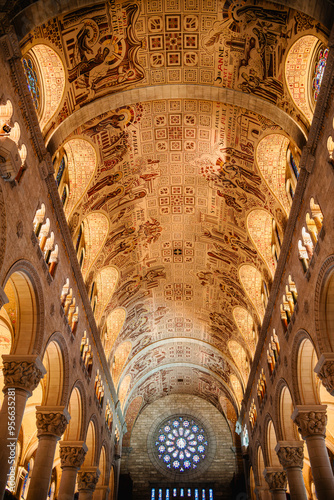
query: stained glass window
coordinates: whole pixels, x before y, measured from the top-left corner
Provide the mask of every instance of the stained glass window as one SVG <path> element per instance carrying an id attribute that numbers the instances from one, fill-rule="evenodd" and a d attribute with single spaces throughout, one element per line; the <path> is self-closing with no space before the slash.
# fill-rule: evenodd
<path id="1" fill-rule="evenodd" d="M 151 500 L 155 500 L 155 488 L 152 488 L 151 493 Z"/>
<path id="2" fill-rule="evenodd" d="M 213 490 L 211 489 L 209 489 L 209 500 L 214 500 L 213 494 Z"/>
<path id="3" fill-rule="evenodd" d="M 180 497 L 184 497 L 184 490 L 182 487 L 180 490 Z"/>
<path id="4" fill-rule="evenodd" d="M 328 49 L 323 48 L 319 51 L 318 60 L 316 64 L 314 76 L 313 81 L 313 85 L 314 97 L 315 101 L 317 100 L 320 90 L 323 77 L 327 61 L 328 53 Z"/>
<path id="5" fill-rule="evenodd" d="M 39 108 L 40 91 L 38 81 L 37 74 L 34 68 L 34 64 L 30 58 L 29 59 L 23 58 L 23 64 L 29 90 L 36 109 L 37 111 Z"/>
<path id="6" fill-rule="evenodd" d="M 175 487 L 173 490 L 173 496 L 176 497 L 177 495 L 177 490 Z"/>
<path id="7" fill-rule="evenodd" d="M 65 169 L 65 158 L 63 155 L 63 157 L 59 166 L 59 167 L 56 178 L 56 182 L 57 186 L 59 186 Z"/>
<path id="8" fill-rule="evenodd" d="M 62 197 L 61 198 L 62 204 L 64 207 L 67 197 L 68 193 L 67 190 L 67 186 L 65 185 L 63 189 Z"/>
<path id="9" fill-rule="evenodd" d="M 162 500 L 162 489 L 159 489 L 158 496 L 158 500 Z"/>
<path id="10" fill-rule="evenodd" d="M 170 500 L 169 489 L 166 489 L 166 500 Z"/>
<path id="11" fill-rule="evenodd" d="M 182 473 L 195 470 L 206 457 L 208 443 L 206 434 L 201 424 L 194 419 L 181 416 L 178 416 L 167 420 L 162 424 L 157 433 L 155 442 L 157 457 L 167 469 Z"/>
<path id="12" fill-rule="evenodd" d="M 191 490 L 192 489 L 188 488 L 187 493 L 188 497 L 191 497 Z"/>
<path id="13" fill-rule="evenodd" d="M 198 489 L 195 489 L 195 499 L 193 500 L 199 500 L 199 496 Z"/>

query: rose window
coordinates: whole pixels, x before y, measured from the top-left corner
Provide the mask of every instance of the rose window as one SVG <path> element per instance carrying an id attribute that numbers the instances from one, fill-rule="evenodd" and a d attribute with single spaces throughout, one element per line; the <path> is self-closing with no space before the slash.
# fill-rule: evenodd
<path id="1" fill-rule="evenodd" d="M 182 473 L 187 472 L 194 471 L 206 457 L 208 445 L 206 434 L 201 424 L 192 418 L 179 416 L 167 420 L 162 424 L 156 434 L 155 449 L 157 458 L 161 464 L 165 466 L 169 470 Z"/>

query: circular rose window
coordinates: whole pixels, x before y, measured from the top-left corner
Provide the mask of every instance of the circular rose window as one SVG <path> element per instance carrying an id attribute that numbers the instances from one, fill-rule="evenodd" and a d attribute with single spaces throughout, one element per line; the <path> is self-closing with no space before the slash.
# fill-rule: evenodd
<path id="1" fill-rule="evenodd" d="M 206 458 L 208 447 L 208 442 L 205 430 L 202 425 L 194 417 L 175 416 L 167 419 L 160 425 L 155 434 L 155 457 L 159 460 L 159 465 L 163 465 L 166 469 L 180 474 L 196 470 Z"/>

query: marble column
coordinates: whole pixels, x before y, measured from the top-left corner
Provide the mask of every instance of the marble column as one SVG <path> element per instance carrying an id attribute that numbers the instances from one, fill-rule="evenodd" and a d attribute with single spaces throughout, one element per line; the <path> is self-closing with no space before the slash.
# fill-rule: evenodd
<path id="1" fill-rule="evenodd" d="M 97 466 L 87 467 L 82 468 L 78 473 L 78 482 L 79 500 L 93 500 L 93 494 L 95 490 L 99 478 L 100 472 Z"/>
<path id="2" fill-rule="evenodd" d="M 277 454 L 281 465 L 286 472 L 291 496 L 292 500 L 306 500 L 308 499 L 304 481 L 302 472 L 304 455 L 304 441 L 279 441 L 275 448 Z"/>
<path id="3" fill-rule="evenodd" d="M 57 443 L 63 434 L 70 419 L 70 415 L 64 406 L 46 407 L 48 406 L 40 406 L 36 408 L 37 433 L 38 439 L 38 447 L 36 453 L 33 471 L 28 492 L 27 500 L 45 500 L 49 489 L 51 476 L 53 465 L 55 452 Z"/>
<path id="4" fill-rule="evenodd" d="M 263 472 L 265 479 L 269 486 L 270 491 L 272 496 L 272 500 L 286 500 L 287 478 L 286 472 L 282 470 L 275 467 L 267 467 Z"/>
<path id="5" fill-rule="evenodd" d="M 321 380 L 323 385 L 332 396 L 334 396 L 334 352 L 328 353 L 323 353 L 320 357 L 318 362 L 314 370 L 318 376 Z"/>
<path id="6" fill-rule="evenodd" d="M 0 498 L 3 497 L 7 481 L 7 476 L 13 463 L 12 460 L 15 456 L 15 451 L 17 439 L 19 434 L 27 400 L 38 385 L 40 380 L 45 375 L 46 371 L 40 359 L 37 355 L 3 355 L 4 397 L 0 414 Z"/>
<path id="7" fill-rule="evenodd" d="M 78 442 L 62 441 L 60 444 L 60 455 L 62 472 L 58 496 L 58 500 L 73 500 L 75 489 L 77 474 L 84 461 L 84 459 L 88 449 L 86 445 L 83 441 Z"/>
<path id="8" fill-rule="evenodd" d="M 326 423 L 327 425 L 326 405 L 305 405 L 301 406 L 297 405 L 291 417 L 298 426 L 300 434 L 306 442 L 314 481 L 318 500 L 327 500 L 332 497 L 334 490 L 334 478 L 331 467 L 325 443 Z"/>

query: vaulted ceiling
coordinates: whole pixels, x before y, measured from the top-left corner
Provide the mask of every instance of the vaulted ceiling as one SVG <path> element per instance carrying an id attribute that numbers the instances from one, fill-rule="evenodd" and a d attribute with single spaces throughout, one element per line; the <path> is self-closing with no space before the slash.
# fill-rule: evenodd
<path id="1" fill-rule="evenodd" d="M 315 2 L 302 13 L 291 8 L 296 2 L 275 2 L 219 0 L 156 0 L 127 2 L 114 0 L 106 2 L 59 2 L 35 2 L 15 17 L 30 86 L 45 140 L 54 159 L 56 172 L 65 153 L 68 172 L 69 195 L 64 210 L 75 243 L 80 225 L 83 229 L 86 251 L 82 269 L 89 293 L 94 282 L 97 294 L 95 316 L 114 380 L 130 427 L 141 407 L 168 393 L 192 393 L 210 400 L 233 420 L 237 416 L 247 381 L 266 302 L 275 271 L 274 236 L 282 241 L 291 203 L 287 190 L 288 158 L 296 163 L 307 136 L 315 105 L 312 79 L 319 51 L 327 43 L 328 31 L 325 25 L 325 2 Z"/>

